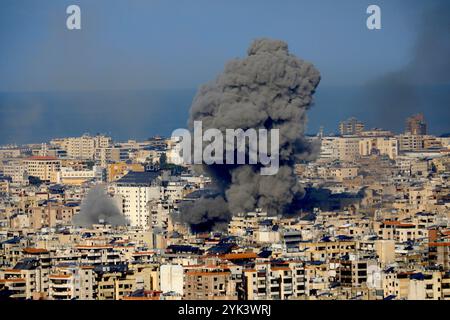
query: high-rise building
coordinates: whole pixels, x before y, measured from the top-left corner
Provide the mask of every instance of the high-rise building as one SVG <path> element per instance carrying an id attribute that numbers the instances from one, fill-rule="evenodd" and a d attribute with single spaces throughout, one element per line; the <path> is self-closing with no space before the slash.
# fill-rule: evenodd
<path id="1" fill-rule="evenodd" d="M 406 134 L 417 135 L 426 135 L 427 133 L 427 126 L 425 120 L 425 119 L 422 113 L 421 113 L 410 116 L 406 120 L 405 128 L 405 132 Z"/>
<path id="2" fill-rule="evenodd" d="M 356 119 L 356 118 L 353 117 L 341 122 L 340 122 L 339 126 L 340 134 L 343 135 L 357 135 L 361 133 L 364 129 L 364 124 Z"/>
<path id="3" fill-rule="evenodd" d="M 158 200 L 161 194 L 162 188 L 159 183 L 158 174 L 153 172 L 129 172 L 129 173 L 117 181 L 114 188 L 116 194 L 116 198 L 121 204 L 121 209 L 123 214 L 127 219 L 131 227 L 141 227 L 145 229 L 151 226 L 150 202 Z"/>

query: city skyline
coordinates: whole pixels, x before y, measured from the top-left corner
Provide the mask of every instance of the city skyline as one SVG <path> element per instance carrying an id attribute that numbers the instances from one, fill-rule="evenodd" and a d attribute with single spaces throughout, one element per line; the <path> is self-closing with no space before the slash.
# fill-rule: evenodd
<path id="1" fill-rule="evenodd" d="M 338 120 L 333 131 L 328 131 L 321 125 L 316 132 L 307 132 L 306 135 L 312 137 L 320 134 L 326 136 L 334 136 L 345 135 L 341 126 L 346 122 L 353 119 L 362 125 L 361 131 L 380 130 L 389 131 L 395 135 L 412 133 L 409 131 L 406 123 L 409 119 L 419 115 L 423 116 L 423 112 L 419 112 L 410 115 L 404 119 L 405 121 L 398 124 L 401 130 L 397 131 L 389 130 L 379 126 L 372 126 L 374 127 L 367 126 L 365 122 L 360 122 L 361 119 L 351 115 L 347 118 L 343 118 Z M 141 141 L 152 140 L 154 137 L 169 138 L 171 134 L 164 135 L 158 133 L 144 137 L 137 138 L 132 136 L 130 137 L 123 137 L 119 139 L 115 136 L 113 132 L 109 132 L 90 130 L 92 131 L 74 132 L 73 135 L 67 135 L 63 134 L 55 136 L 51 136 L 45 140 L 35 140 L 34 142 L 14 143 L 8 143 L 0 144 L 0 146 L 6 147 L 9 145 L 29 145 L 46 143 L 44 144 L 49 144 L 52 140 L 69 136 L 78 136 L 83 135 L 87 136 L 104 135 L 111 136 L 116 143 L 124 142 L 132 140 Z M 434 135 L 430 131 L 429 133 L 428 120 L 425 116 L 424 120 L 426 124 L 425 133 L 413 133 L 416 135 Z M 449 136 L 448 132 L 435 136 Z M 350 134 L 356 135 L 361 132 L 356 132 Z M 171 131 L 173 132 L 181 128 L 178 128 Z M 404 127 L 400 127 L 401 124 Z"/>
<path id="2" fill-rule="evenodd" d="M 198 0 L 1 0 L 0 5 L 0 257 L 0 300 L 55 300 L 50 309 L 67 306 L 59 300 L 161 300 L 166 315 L 203 317 L 272 316 L 280 312 L 273 301 L 290 300 L 298 310 L 307 301 L 336 300 L 450 300 L 450 1 L 441 0 L 346 0 L 220 1 Z M 56 310 L 42 314 L 63 314 Z"/>

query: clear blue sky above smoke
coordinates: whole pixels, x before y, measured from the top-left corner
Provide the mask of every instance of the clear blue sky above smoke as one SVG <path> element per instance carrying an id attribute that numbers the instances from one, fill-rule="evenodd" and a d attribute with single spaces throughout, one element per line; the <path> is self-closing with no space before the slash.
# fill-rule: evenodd
<path id="1" fill-rule="evenodd" d="M 37 142 L 57 136 L 104 132 L 120 138 L 144 138 L 154 134 L 169 134 L 174 129 L 185 125 L 191 100 L 198 86 L 216 77 L 231 58 L 244 57 L 252 40 L 261 37 L 277 38 L 287 42 L 292 53 L 315 64 L 323 76 L 316 94 L 316 106 L 310 110 L 308 132 L 317 132 L 320 125 L 325 125 L 325 132 L 335 131 L 339 121 L 353 115 L 360 117 L 370 127 L 376 126 L 401 131 L 405 116 L 423 110 L 433 133 L 449 132 L 450 105 L 448 61 L 440 68 L 439 62 L 434 64 L 434 70 L 445 70 L 439 77 L 430 76 L 421 70 L 408 70 L 408 65 L 417 61 L 439 61 L 431 57 L 415 57 L 417 38 L 423 28 L 423 14 L 441 0 L 220 0 L 0 0 L 0 143 L 19 142 Z M 399 104 L 391 98 L 390 105 L 368 97 L 380 86 L 368 87 L 369 94 L 365 92 L 368 83 L 378 83 L 390 74 L 403 76 L 411 71 L 426 76 L 427 86 L 398 100 Z M 369 4 L 378 4 L 382 11 L 382 30 L 371 31 L 366 28 L 366 10 Z M 82 30 L 69 31 L 66 27 L 66 7 L 74 3 L 81 7 Z M 444 37 L 443 53 L 448 52 L 449 38 L 441 33 L 434 44 Z M 101 92 L 95 95 L 81 94 L 82 91 Z M 420 82 L 424 77 L 405 77 Z M 33 92 L 49 92 L 54 94 L 44 96 Z M 450 9 L 444 18 L 450 21 Z M 156 89 L 164 89 L 164 92 L 152 93 Z"/>
<path id="2" fill-rule="evenodd" d="M 172 88 L 194 88 L 215 76 L 230 58 L 243 56 L 251 40 L 257 37 L 272 37 L 287 41 L 293 53 L 314 63 L 323 73 L 323 85 L 338 85 L 357 84 L 407 64 L 414 38 L 417 18 L 424 6 L 429 5 L 428 1 L 393 0 L 385 1 L 345 0 L 300 1 L 220 0 L 216 1 L 204 0 L 185 1 L 181 0 L 87 0 L 83 1 L 43 0 L 2 0 L 0 6 L 0 75 L 0 91 L 29 91 Z M 369 31 L 366 27 L 366 8 L 371 2 L 381 5 L 383 29 L 379 31 Z M 69 4 L 79 4 L 82 11 L 82 31 L 68 31 L 65 26 L 66 15 L 65 10 Z"/>

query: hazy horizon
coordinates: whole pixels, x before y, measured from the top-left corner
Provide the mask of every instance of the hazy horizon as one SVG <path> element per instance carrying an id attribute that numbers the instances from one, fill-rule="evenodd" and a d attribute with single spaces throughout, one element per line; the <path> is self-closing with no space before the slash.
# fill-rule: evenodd
<path id="1" fill-rule="evenodd" d="M 132 139 L 142 140 L 155 135 L 170 136 L 171 132 L 178 128 L 186 127 L 189 109 L 197 89 L 181 89 L 123 90 L 100 90 L 85 92 L 29 92 L 25 93 L 15 92 L 0 92 L 0 105 L 22 106 L 18 108 L 0 108 L 0 119 L 16 118 L 16 121 L 2 121 L 2 133 L 0 137 L 0 145 L 11 144 L 21 144 L 47 142 L 53 138 L 69 136 L 77 136 L 87 133 L 93 134 L 100 133 L 111 135 L 117 142 Z M 442 119 L 448 119 L 449 109 L 441 96 L 450 90 L 450 86 L 436 87 L 424 92 L 425 100 L 436 103 L 433 108 L 421 110 L 419 105 L 402 113 L 398 121 L 386 121 L 383 109 L 366 109 L 359 107 L 365 103 L 364 87 L 329 86 L 319 87 L 315 97 L 315 103 L 308 112 L 308 134 L 316 134 L 322 125 L 326 134 L 337 132 L 339 122 L 353 116 L 364 122 L 367 129 L 376 127 L 391 130 L 397 133 L 403 132 L 406 117 L 419 112 L 424 114 L 431 134 L 440 135 L 450 132 L 450 124 Z"/>

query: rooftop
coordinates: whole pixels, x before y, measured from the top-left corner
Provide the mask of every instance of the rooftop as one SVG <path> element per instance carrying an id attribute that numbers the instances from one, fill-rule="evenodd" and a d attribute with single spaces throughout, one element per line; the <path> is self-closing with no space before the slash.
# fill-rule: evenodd
<path id="1" fill-rule="evenodd" d="M 148 186 L 152 185 L 155 180 L 160 176 L 157 172 L 137 172 L 131 171 L 124 176 L 115 182 L 119 186 Z"/>

